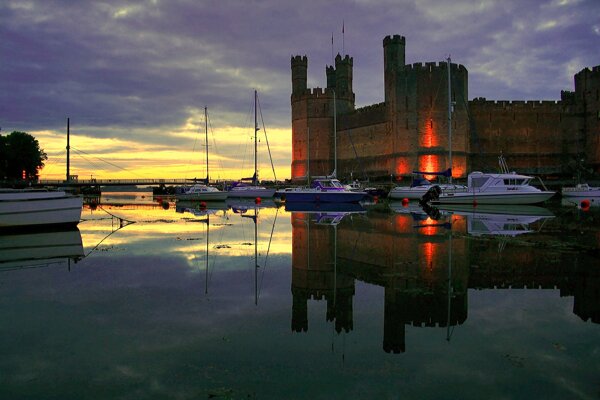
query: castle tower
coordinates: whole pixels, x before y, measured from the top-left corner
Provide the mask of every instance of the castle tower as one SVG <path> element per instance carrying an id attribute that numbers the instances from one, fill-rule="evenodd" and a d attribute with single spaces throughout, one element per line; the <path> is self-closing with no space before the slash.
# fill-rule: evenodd
<path id="1" fill-rule="evenodd" d="M 596 173 L 600 173 L 600 65 L 592 68 L 593 69 L 586 68 L 575 75 L 575 98 L 579 111 L 583 116 L 583 130 L 585 133 L 586 164 L 590 164 Z"/>
<path id="2" fill-rule="evenodd" d="M 336 100 L 337 114 L 343 114 L 354 110 L 355 95 L 352 90 L 353 70 L 353 59 L 346 54 L 343 59 L 339 53 L 335 59 L 335 80 Z"/>
<path id="3" fill-rule="evenodd" d="M 291 58 L 292 80 L 292 94 L 302 94 L 307 88 L 307 65 L 308 63 L 306 55 L 302 57 L 300 55 Z"/>
<path id="4" fill-rule="evenodd" d="M 398 35 L 386 36 L 383 41 L 384 55 L 384 78 L 385 102 L 389 104 L 395 103 L 396 77 L 397 72 L 405 66 L 405 37 Z"/>

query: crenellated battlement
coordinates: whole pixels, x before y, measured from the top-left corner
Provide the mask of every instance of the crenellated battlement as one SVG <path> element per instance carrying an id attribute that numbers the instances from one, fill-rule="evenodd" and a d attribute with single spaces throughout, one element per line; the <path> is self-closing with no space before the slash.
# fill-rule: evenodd
<path id="1" fill-rule="evenodd" d="M 383 41 L 383 45 L 386 46 L 390 44 L 398 44 L 405 45 L 406 41 L 405 37 L 400 35 L 396 35 L 390 36 L 389 35 L 385 37 Z"/>
<path id="2" fill-rule="evenodd" d="M 353 57 L 348 56 L 350 55 L 345 55 L 342 59 L 342 56 L 338 53 L 336 57 L 335 58 L 335 64 L 348 64 L 351 66 L 353 66 Z"/>
<path id="3" fill-rule="evenodd" d="M 409 71 L 420 71 L 431 72 L 435 69 L 446 70 L 448 64 L 444 61 L 437 62 L 419 62 L 411 64 L 404 65 L 404 70 Z M 466 72 L 467 71 L 466 67 L 461 64 L 451 63 L 450 66 L 451 70 L 454 71 Z"/>
<path id="4" fill-rule="evenodd" d="M 475 98 L 468 102 L 479 107 L 491 107 L 496 108 L 500 107 L 505 108 L 510 108 L 531 109 L 549 106 L 553 106 L 560 105 L 562 101 L 544 100 L 488 100 L 484 97 Z"/>
<path id="5" fill-rule="evenodd" d="M 300 65 L 307 66 L 308 62 L 307 56 L 305 55 L 303 56 L 297 55 L 291 57 L 291 63 L 292 67 L 296 65 Z"/>

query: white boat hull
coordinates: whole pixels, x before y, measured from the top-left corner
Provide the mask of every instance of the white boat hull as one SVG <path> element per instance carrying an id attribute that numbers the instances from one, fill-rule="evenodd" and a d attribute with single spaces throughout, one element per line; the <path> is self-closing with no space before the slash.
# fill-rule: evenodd
<path id="1" fill-rule="evenodd" d="M 564 187 L 561 193 L 563 197 L 600 197 L 600 188 L 591 187 L 587 189 L 565 188 Z"/>
<path id="2" fill-rule="evenodd" d="M 551 198 L 556 193 L 549 191 L 539 191 L 539 192 L 487 193 L 460 192 L 454 193 L 442 193 L 439 198 L 431 201 L 432 204 L 478 204 L 515 205 L 534 204 L 541 203 Z"/>
<path id="3" fill-rule="evenodd" d="M 83 198 L 78 196 L 64 195 L 60 197 L 54 197 L 44 198 L 40 196 L 27 199 L 17 198 L 14 196 L 4 196 L 0 197 L 0 228 L 19 227 L 29 227 L 45 225 L 77 225 L 80 220 L 83 202 Z"/>
<path id="4" fill-rule="evenodd" d="M 410 187 L 408 186 L 399 186 L 395 187 L 389 192 L 388 196 L 390 199 L 397 200 L 407 199 L 410 200 L 420 200 L 423 196 L 430 188 L 434 186 L 438 186 L 444 190 L 448 189 L 459 190 L 466 190 L 466 186 L 462 185 L 442 184 L 435 185 L 426 185 Z"/>

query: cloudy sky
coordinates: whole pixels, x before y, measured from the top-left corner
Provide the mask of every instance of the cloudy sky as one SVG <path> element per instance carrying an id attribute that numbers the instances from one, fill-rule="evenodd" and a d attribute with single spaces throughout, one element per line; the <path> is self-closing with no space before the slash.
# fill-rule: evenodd
<path id="1" fill-rule="evenodd" d="M 290 1 L 286 0 L 240 1 L 161 0 L 132 1 L 6 0 L 0 2 L 0 124 L 2 135 L 18 129 L 33 134 L 50 157 L 41 177 L 60 178 L 64 177 L 66 118 L 71 118 L 72 172 L 81 176 L 142 178 L 203 176 L 203 107 L 209 107 L 211 170 L 212 178 L 232 178 L 251 175 L 253 108 L 253 90 L 258 90 L 261 109 L 278 179 L 291 176 L 290 56 L 307 54 L 309 61 L 309 87 L 325 86 L 325 66 L 331 63 L 333 34 L 335 53 L 347 53 L 354 57 L 354 88 L 358 107 L 383 101 L 383 37 L 393 34 L 406 36 L 406 63 L 440 61 L 451 55 L 453 61 L 465 65 L 469 72 L 469 98 L 480 97 L 497 100 L 558 100 L 561 90 L 573 90 L 573 75 L 582 69 L 600 64 L 600 0 L 454 0 L 450 1 L 420 0 Z M 268 163 L 267 149 L 262 135 L 259 158 Z M 269 167 L 263 163 L 260 176 L 264 179 L 273 179 Z"/>

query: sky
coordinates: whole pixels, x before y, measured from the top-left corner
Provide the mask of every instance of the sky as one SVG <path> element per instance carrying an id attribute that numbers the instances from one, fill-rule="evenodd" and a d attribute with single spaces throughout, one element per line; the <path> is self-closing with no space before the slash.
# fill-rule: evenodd
<path id="1" fill-rule="evenodd" d="M 482 96 L 490 100 L 559 100 L 561 90 L 574 90 L 573 75 L 584 68 L 600 65 L 600 0 L 456 0 L 450 1 L 418 0 L 290 1 L 286 0 L 240 1 L 156 0 L 135 1 L 3 0 L 0 5 L 0 135 L 22 130 L 35 136 L 49 157 L 40 177 L 59 180 L 65 177 L 66 119 L 70 117 L 71 147 L 71 173 L 83 178 L 189 178 L 205 176 L 204 107 L 208 109 L 210 174 L 212 179 L 233 179 L 252 176 L 253 160 L 254 89 L 259 93 L 259 172 L 261 179 L 274 179 L 268 157 L 271 151 L 277 179 L 289 178 L 291 161 L 290 58 L 294 55 L 308 56 L 308 87 L 326 87 L 325 66 L 331 64 L 332 52 L 348 54 L 354 58 L 353 84 L 357 107 L 383 102 L 383 37 L 396 34 L 406 37 L 406 63 L 441 61 L 448 57 L 467 68 L 469 75 L 469 99 Z"/>

